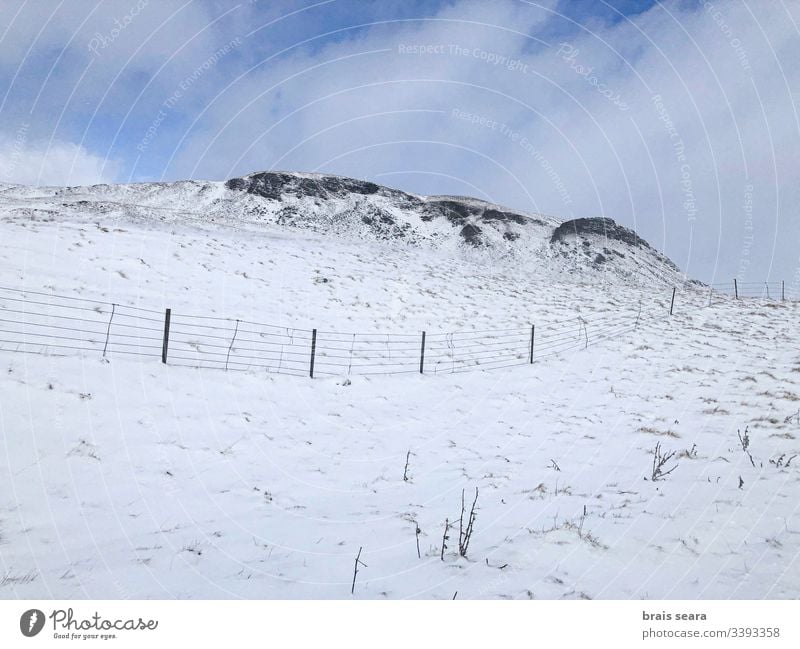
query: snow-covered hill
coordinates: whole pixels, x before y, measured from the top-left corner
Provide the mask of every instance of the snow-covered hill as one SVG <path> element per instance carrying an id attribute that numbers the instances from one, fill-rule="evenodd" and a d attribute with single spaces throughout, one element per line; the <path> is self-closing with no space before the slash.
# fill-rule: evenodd
<path id="1" fill-rule="evenodd" d="M 194 181 L 58 188 L 0 187 L 0 218 L 14 222 L 57 219 L 78 222 L 115 222 L 220 224 L 241 228 L 279 228 L 311 231 L 341 238 L 391 241 L 491 259 L 533 262 L 541 272 L 567 273 L 596 281 L 599 275 L 621 280 L 681 282 L 680 272 L 674 264 L 631 231 L 606 218 L 586 218 L 563 222 L 551 216 L 518 213 L 503 207 L 472 198 L 445 196 L 418 196 L 365 181 L 330 175 L 275 172 L 260 172 L 222 182 Z"/>
<path id="2" fill-rule="evenodd" d="M 657 265 L 658 255 L 631 233 L 607 221 L 541 222 L 483 218 L 497 207 L 464 199 L 399 197 L 384 189 L 362 194 L 335 184 L 308 192 L 301 181 L 319 176 L 291 175 L 275 200 L 264 176 L 225 183 L 186 183 L 73 188 L 0 187 L 0 331 L 19 331 L 31 311 L 46 313 L 58 299 L 29 294 L 22 307 L 10 287 L 56 294 L 153 310 L 154 345 L 158 348 L 163 311 L 341 332 L 470 332 L 557 324 L 574 343 L 563 353 L 510 369 L 371 377 L 348 373 L 314 379 L 272 374 L 258 368 L 237 373 L 160 364 L 159 353 L 143 357 L 75 351 L 62 356 L 21 353 L 19 345 L 0 342 L 0 598 L 154 598 L 159 597 L 350 598 L 355 556 L 363 548 L 354 597 L 371 598 L 625 598 L 792 598 L 800 596 L 800 442 L 800 347 L 797 340 L 797 303 L 732 299 L 680 281 L 663 261 L 658 279 L 637 274 L 646 259 Z M 459 556 L 457 525 L 442 548 L 446 520 L 458 523 L 463 489 L 469 507 L 478 488 L 477 515 L 466 556 Z M 584 348 L 606 318 L 629 323 L 624 332 Z M 652 480 L 655 450 L 671 455 L 660 479 Z M 453 223 L 442 203 L 482 217 Z M 471 222 L 481 229 L 477 246 L 460 233 Z M 672 318 L 669 312 L 673 276 L 679 288 Z M 362 220 L 367 208 L 381 210 L 371 224 Z"/>

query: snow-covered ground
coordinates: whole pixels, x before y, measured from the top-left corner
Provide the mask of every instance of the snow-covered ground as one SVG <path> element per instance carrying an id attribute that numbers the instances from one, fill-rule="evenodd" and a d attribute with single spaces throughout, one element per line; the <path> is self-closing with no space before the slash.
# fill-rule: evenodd
<path id="1" fill-rule="evenodd" d="M 31 187 L 0 184 L 0 214 L 6 223 L 31 227 L 52 222 L 93 225 L 116 231 L 117 227 L 158 228 L 169 233 L 171 226 L 191 224 L 212 237 L 222 228 L 237 230 L 261 235 L 266 230 L 322 235 L 324 242 L 341 238 L 364 241 L 389 241 L 397 248 L 409 244 L 437 252 L 438 259 L 455 254 L 459 259 L 469 255 L 485 266 L 511 260 L 530 269 L 531 260 L 536 274 L 554 274 L 597 282 L 625 278 L 649 284 L 682 282 L 679 268 L 632 232 L 605 218 L 577 219 L 565 222 L 539 213 L 522 213 L 474 198 L 415 195 L 355 179 L 317 174 L 262 172 L 224 182 L 194 181 L 77 187 Z"/>
<path id="2" fill-rule="evenodd" d="M 583 349 L 579 342 L 563 354 L 505 370 L 436 375 L 299 377 L 166 366 L 156 357 L 24 354 L 0 348 L 0 597 L 36 598 L 350 598 L 355 557 L 363 547 L 353 596 L 365 598 L 540 598 L 792 598 L 800 596 L 800 373 L 797 304 L 731 299 L 682 286 L 672 318 L 669 286 L 631 286 L 603 274 L 583 283 L 543 270 L 538 259 L 505 263 L 482 255 L 338 238 L 271 227 L 232 228 L 174 222 L 22 218 L 19 213 L 0 222 L 0 285 L 152 308 L 343 332 L 465 331 L 557 323 L 581 317 L 589 323 L 613 316 L 640 322 L 636 328 Z M 467 513 L 478 488 L 477 515 L 466 557 L 458 557 L 458 522 L 464 490 Z M 674 454 L 662 480 L 652 481 L 654 448 Z M 445 519 L 454 523 L 441 560 Z M 750 441 L 743 450 L 737 430 Z"/>

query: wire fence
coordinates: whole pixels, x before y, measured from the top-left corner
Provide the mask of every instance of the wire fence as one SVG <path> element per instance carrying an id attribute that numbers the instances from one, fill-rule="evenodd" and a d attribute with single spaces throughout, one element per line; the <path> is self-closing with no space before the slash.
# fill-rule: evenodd
<path id="1" fill-rule="evenodd" d="M 800 291 L 786 286 L 785 281 L 744 282 L 737 280 L 727 283 L 714 283 L 707 287 L 711 296 L 715 293 L 728 295 L 737 298 L 750 298 L 770 300 L 793 301 L 800 299 Z"/>
<path id="2" fill-rule="evenodd" d="M 410 334 L 351 333 L 284 327 L 245 320 L 161 311 L 30 290 L 0 287 L 0 351 L 64 355 L 89 353 L 104 357 L 121 355 L 154 358 L 173 365 L 239 371 L 254 371 L 301 376 L 375 375 L 425 373 L 456 373 L 525 365 L 623 335 L 667 314 L 663 300 L 644 306 L 640 303 L 602 316 L 579 315 L 561 321 L 498 329 Z M 736 281 L 729 284 L 718 284 L 680 292 L 704 302 L 704 291 L 708 293 L 708 304 L 717 298 L 789 300 L 784 282 L 743 283 Z M 675 309 L 676 288 L 669 303 L 669 314 Z M 686 299 L 681 306 L 698 308 Z"/>
<path id="3" fill-rule="evenodd" d="M 353 333 L 280 327 L 241 320 L 170 314 L 168 350 L 163 360 L 172 364 L 233 370 L 263 370 L 274 373 L 320 376 L 405 374 L 418 373 L 456 373 L 478 369 L 494 369 L 524 364 L 581 346 L 586 346 L 636 327 L 638 312 L 631 312 L 592 320 L 579 317 L 539 328 L 528 326 L 515 328 L 442 333 L 401 334 Z"/>
<path id="4" fill-rule="evenodd" d="M 47 353 L 54 352 L 97 352 L 104 356 L 110 353 L 140 356 L 149 356 L 161 349 L 163 321 L 157 311 L 41 292 L 0 287 L 0 350 Z M 111 337 L 111 324 L 115 329 Z"/>

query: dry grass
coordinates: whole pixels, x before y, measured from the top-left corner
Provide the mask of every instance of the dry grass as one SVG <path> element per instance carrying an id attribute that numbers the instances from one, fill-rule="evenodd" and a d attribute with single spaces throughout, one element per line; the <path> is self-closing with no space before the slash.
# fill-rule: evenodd
<path id="1" fill-rule="evenodd" d="M 642 432 L 644 433 L 675 438 L 680 438 L 679 434 L 672 430 L 660 430 L 656 428 L 652 427 L 640 427 L 638 432 Z"/>
<path id="2" fill-rule="evenodd" d="M 701 414 L 712 415 L 716 414 L 721 415 L 730 415 L 730 412 L 724 409 L 717 406 L 713 408 L 703 410 Z"/>
<path id="3" fill-rule="evenodd" d="M 772 417 L 761 416 L 761 417 L 751 419 L 750 421 L 756 423 L 761 423 L 765 422 L 770 424 L 775 425 L 782 423 L 778 418 Z"/>
<path id="4" fill-rule="evenodd" d="M 15 574 L 11 569 L 0 578 L 0 588 L 10 585 L 20 585 L 32 583 L 36 580 L 38 576 L 36 572 L 32 570 L 22 574 Z"/>

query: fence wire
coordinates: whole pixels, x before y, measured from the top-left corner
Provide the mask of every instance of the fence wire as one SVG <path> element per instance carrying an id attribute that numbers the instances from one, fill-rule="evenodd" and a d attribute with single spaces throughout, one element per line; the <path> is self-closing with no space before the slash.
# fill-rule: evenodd
<path id="1" fill-rule="evenodd" d="M 162 359 L 173 365 L 236 371 L 248 371 L 305 376 L 311 373 L 312 356 L 315 376 L 411 374 L 421 372 L 435 374 L 488 370 L 523 365 L 619 337 L 667 316 L 670 301 L 664 296 L 644 306 L 640 302 L 603 316 L 579 315 L 561 321 L 499 329 L 425 333 L 424 340 L 420 334 L 347 333 L 277 326 L 240 319 L 202 316 L 171 312 L 165 344 L 165 313 L 155 310 L 37 291 L 0 287 L 0 350 L 57 355 L 88 353 L 104 357 L 120 355 Z M 783 282 L 737 282 L 681 290 L 682 308 L 696 309 L 713 304 L 714 300 L 747 299 L 786 300 L 798 298 Z"/>

